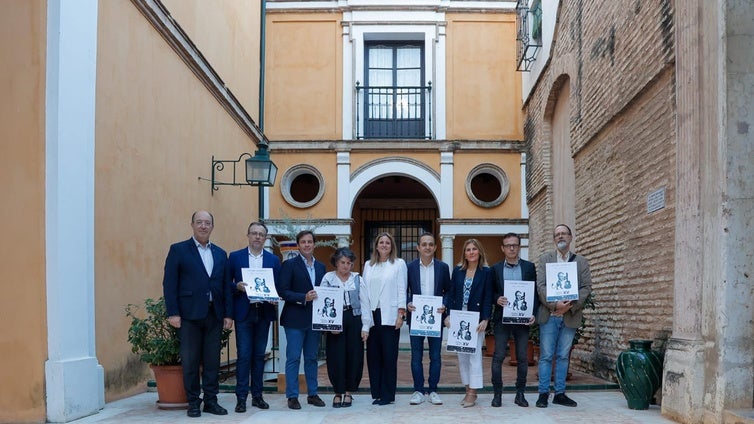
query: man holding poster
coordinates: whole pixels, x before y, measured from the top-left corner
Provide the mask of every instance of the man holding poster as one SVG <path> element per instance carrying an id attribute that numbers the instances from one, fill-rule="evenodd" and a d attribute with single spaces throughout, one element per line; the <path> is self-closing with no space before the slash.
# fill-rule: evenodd
<path id="1" fill-rule="evenodd" d="M 418 311 L 413 301 L 415 295 L 442 297 L 441 306 L 435 311 L 441 314 L 445 313 L 445 297 L 449 291 L 450 283 L 450 275 L 449 266 L 445 263 L 435 259 L 436 244 L 434 236 L 430 233 L 422 233 L 418 239 L 417 247 L 420 257 L 407 265 L 407 285 L 408 289 L 407 306 L 409 313 L 409 323 L 410 329 L 416 319 L 421 323 L 428 323 L 435 318 L 431 311 L 424 310 L 429 305 L 421 305 L 422 309 Z M 430 337 L 422 335 L 410 335 L 411 353 L 411 369 L 413 380 L 414 392 L 410 399 L 410 405 L 417 405 L 423 402 L 426 393 L 429 397 L 430 404 L 441 405 L 442 401 L 437 393 L 437 387 L 440 379 L 441 363 L 442 326 L 440 326 L 440 337 Z M 428 386 L 426 390 L 424 384 L 424 370 L 422 362 L 425 337 L 428 345 L 429 367 Z"/>
<path id="2" fill-rule="evenodd" d="M 501 246 L 505 259 L 493 266 L 495 280 L 493 287 L 493 301 L 495 306 L 492 319 L 495 339 L 495 349 L 491 366 L 491 376 L 494 392 L 491 407 L 502 407 L 501 397 L 503 388 L 502 375 L 502 363 L 504 359 L 508 340 L 512 334 L 515 342 L 517 363 L 516 394 L 514 402 L 521 407 L 529 407 L 524 395 L 528 371 L 527 350 L 529 334 L 529 326 L 533 323 L 539 306 L 537 295 L 531 296 L 528 301 L 524 294 L 527 290 L 514 290 L 510 293 L 506 288 L 506 282 L 513 282 L 530 284 L 533 290 L 537 275 L 534 263 L 520 259 L 520 237 L 515 233 L 508 233 L 503 236 Z M 503 310 L 510 306 L 528 317 L 527 321 L 516 323 L 503 323 Z"/>
<path id="3" fill-rule="evenodd" d="M 267 237 L 267 226 L 260 222 L 252 222 L 247 229 L 248 247 L 232 252 L 229 257 L 229 270 L 231 277 L 234 307 L 234 315 L 236 335 L 237 361 L 236 403 L 235 412 L 240 413 L 246 412 L 246 404 L 249 390 L 252 396 L 252 406 L 268 410 L 269 406 L 262 397 L 264 364 L 270 325 L 277 318 L 276 303 L 254 300 L 249 300 L 246 289 L 247 285 L 261 286 L 261 282 L 244 281 L 242 268 L 256 269 L 267 268 L 272 270 L 273 278 L 277 279 L 281 264 L 277 256 L 264 250 L 264 244 Z M 274 288 L 274 281 L 265 282 L 264 288 L 269 289 L 268 284 Z"/>
<path id="4" fill-rule="evenodd" d="M 573 238 L 571 229 L 567 225 L 561 224 L 554 229 L 554 242 L 557 250 L 541 255 L 537 271 L 537 291 L 539 299 L 542 304 L 537 315 L 537 321 L 540 327 L 540 357 L 538 367 L 539 378 L 537 407 L 544 408 L 548 406 L 550 379 L 553 361 L 555 356 L 555 373 L 554 384 L 555 394 L 552 403 L 576 408 L 577 403 L 565 395 L 566 377 L 570 351 L 576 330 L 581 325 L 584 304 L 591 291 L 591 275 L 587 259 L 570 251 L 570 245 Z M 553 283 L 557 286 L 557 281 L 547 281 L 547 263 L 567 263 L 576 262 L 578 289 L 578 299 L 547 302 L 548 284 Z M 565 280 L 561 278 L 561 286 Z"/>

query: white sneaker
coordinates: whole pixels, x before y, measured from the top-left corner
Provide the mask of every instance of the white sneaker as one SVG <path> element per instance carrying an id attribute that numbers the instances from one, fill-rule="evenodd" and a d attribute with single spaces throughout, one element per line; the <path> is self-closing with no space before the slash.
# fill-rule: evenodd
<path id="1" fill-rule="evenodd" d="M 421 404 L 424 400 L 424 394 L 418 391 L 415 391 L 411 397 L 410 400 L 410 405 L 416 405 Z"/>
<path id="2" fill-rule="evenodd" d="M 443 403 L 442 401 L 436 392 L 431 392 L 429 395 L 429 400 L 431 404 L 436 405 L 442 405 Z"/>

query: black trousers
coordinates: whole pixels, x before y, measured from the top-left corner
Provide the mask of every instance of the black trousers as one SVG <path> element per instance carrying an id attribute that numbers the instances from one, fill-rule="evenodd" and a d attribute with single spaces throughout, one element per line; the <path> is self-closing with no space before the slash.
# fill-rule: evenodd
<path id="1" fill-rule="evenodd" d="M 495 394 L 501 394 L 503 389 L 502 374 L 502 363 L 504 359 L 509 338 L 512 334 L 515 342 L 517 364 L 517 370 L 516 387 L 517 391 L 524 391 L 526 387 L 526 382 L 528 370 L 527 353 L 527 349 L 529 334 L 529 326 L 517 324 L 507 324 L 495 323 L 494 329 L 495 345 L 495 351 L 492 359 L 491 368 L 491 380 Z"/>
<path id="2" fill-rule="evenodd" d="M 381 320 L 380 309 L 373 311 L 373 319 L 374 325 L 370 330 L 367 342 L 367 365 L 369 376 L 371 395 L 373 399 L 379 399 L 386 402 L 394 402 L 397 383 L 397 365 L 400 331 L 395 329 L 395 325 L 382 325 Z"/>
<path id="3" fill-rule="evenodd" d="M 204 403 L 216 402 L 219 389 L 219 382 L 218 377 L 219 373 L 222 329 L 223 323 L 216 315 L 214 309 L 211 305 L 209 311 L 205 319 L 195 320 L 181 319 L 181 326 L 179 330 L 180 340 L 180 355 L 183 369 L 184 387 L 189 404 L 197 404 L 201 403 L 200 394 L 200 368 L 201 370 L 201 388 L 204 393 Z"/>
<path id="4" fill-rule="evenodd" d="M 360 316 L 354 316 L 350 309 L 343 312 L 343 331 L 338 334 L 328 332 L 326 338 L 327 370 L 330 381 L 336 394 L 357 391 L 363 374 L 364 354 L 364 345 L 361 339 L 361 330 L 362 322 Z"/>

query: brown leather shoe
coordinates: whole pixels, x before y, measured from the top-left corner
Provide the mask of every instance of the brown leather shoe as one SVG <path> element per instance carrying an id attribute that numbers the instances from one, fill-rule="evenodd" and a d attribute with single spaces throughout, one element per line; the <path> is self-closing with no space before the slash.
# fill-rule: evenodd
<path id="1" fill-rule="evenodd" d="M 324 401 L 317 395 L 312 395 L 314 396 L 307 396 L 307 403 L 314 406 L 318 407 L 322 407 L 326 406 Z"/>

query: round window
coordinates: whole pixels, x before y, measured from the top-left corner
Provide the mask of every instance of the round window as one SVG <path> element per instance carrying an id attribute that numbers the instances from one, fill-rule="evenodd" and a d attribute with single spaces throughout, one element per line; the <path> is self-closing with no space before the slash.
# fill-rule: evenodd
<path id="1" fill-rule="evenodd" d="M 293 206 L 300 208 L 307 208 L 312 206 L 319 202 L 323 196 L 324 192 L 324 180 L 320 172 L 314 167 L 309 165 L 301 164 L 290 168 L 283 176 L 281 180 L 281 189 L 285 201 Z"/>
<path id="2" fill-rule="evenodd" d="M 509 192 L 510 186 L 508 178 L 504 171 L 500 168 L 492 164 L 482 164 L 475 167 L 469 174 L 466 181 L 466 189 L 467 195 L 472 202 L 480 207 L 491 208 L 500 205 L 506 198 Z"/>

